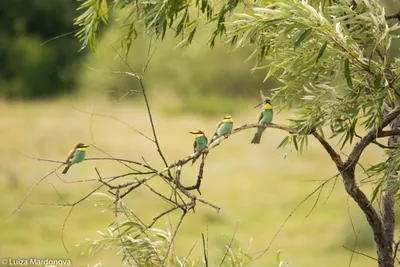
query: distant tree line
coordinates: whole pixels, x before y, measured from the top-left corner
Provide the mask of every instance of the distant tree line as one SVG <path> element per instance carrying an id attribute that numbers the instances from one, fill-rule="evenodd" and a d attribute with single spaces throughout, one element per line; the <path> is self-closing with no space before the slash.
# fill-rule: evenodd
<path id="1" fill-rule="evenodd" d="M 0 1 L 0 98 L 11 99 L 23 98 L 30 99 L 54 96 L 74 90 L 79 70 L 79 61 L 84 53 L 78 51 L 80 46 L 72 34 L 61 38 L 54 38 L 77 30 L 72 21 L 77 15 L 76 9 L 78 5 L 77 1 L 65 0 L 54 0 L 50 1 L 44 0 L 14 0 L 12 1 Z"/>

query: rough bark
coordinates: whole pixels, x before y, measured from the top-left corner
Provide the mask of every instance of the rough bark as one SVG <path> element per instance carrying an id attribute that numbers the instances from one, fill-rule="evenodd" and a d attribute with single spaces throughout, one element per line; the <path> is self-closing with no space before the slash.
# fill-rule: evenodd
<path id="1" fill-rule="evenodd" d="M 355 179 L 355 167 L 359 160 L 362 153 L 366 147 L 379 137 L 395 135 L 389 139 L 389 146 L 394 146 L 399 138 L 398 136 L 400 128 L 400 106 L 398 106 L 385 114 L 381 128 L 377 130 L 372 130 L 369 132 L 356 143 L 346 161 L 342 162 L 339 155 L 327 141 L 316 133 L 312 133 L 329 154 L 336 165 L 342 176 L 344 185 L 347 192 L 359 206 L 365 215 L 372 230 L 377 249 L 378 261 L 379 267 L 394 267 L 395 252 L 393 254 L 393 241 L 395 216 L 394 209 L 394 197 L 397 192 L 396 179 L 397 170 L 396 169 L 388 179 L 385 192 L 382 200 L 383 212 L 382 216 L 378 213 L 369 200 L 358 186 Z M 383 128 L 390 125 L 392 129 L 391 131 L 383 131 Z"/>
<path id="2" fill-rule="evenodd" d="M 393 252 L 394 239 L 395 219 L 395 196 L 398 191 L 397 180 L 397 174 L 398 170 L 392 170 L 387 178 L 386 187 L 383 194 L 382 201 L 382 218 L 384 234 L 387 241 L 385 252 L 392 257 L 392 265 L 384 265 L 387 266 L 394 266 L 396 252 L 397 251 Z M 391 147 L 397 146 L 397 145 L 400 140 L 400 136 L 390 136 L 387 144 Z M 393 131 L 400 129 L 400 118 L 397 118 L 391 122 L 390 125 Z"/>

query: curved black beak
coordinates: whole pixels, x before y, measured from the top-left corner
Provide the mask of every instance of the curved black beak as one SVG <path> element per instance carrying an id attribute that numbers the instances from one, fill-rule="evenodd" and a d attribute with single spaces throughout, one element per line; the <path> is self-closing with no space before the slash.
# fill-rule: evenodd
<path id="1" fill-rule="evenodd" d="M 254 109 L 263 104 L 265 101 L 262 102 L 253 107 L 253 109 Z"/>

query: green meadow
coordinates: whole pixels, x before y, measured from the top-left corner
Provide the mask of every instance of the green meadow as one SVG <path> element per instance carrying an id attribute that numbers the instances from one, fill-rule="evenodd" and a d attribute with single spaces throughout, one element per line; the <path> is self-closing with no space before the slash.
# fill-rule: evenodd
<path id="1" fill-rule="evenodd" d="M 71 259 L 74 266 L 123 266 L 118 250 L 103 251 L 94 256 L 88 256 L 86 247 L 77 245 L 88 239 L 100 239 L 99 231 L 104 232 L 115 219 L 113 210 L 105 204 L 107 190 L 103 188 L 77 205 L 67 219 L 70 208 L 58 204 L 77 202 L 100 185 L 95 168 L 105 177 L 127 173 L 130 169 L 115 161 L 87 160 L 72 167 L 66 175 L 61 174 L 61 169 L 45 178 L 29 195 L 20 208 L 11 216 L 32 187 L 61 164 L 45 160 L 64 161 L 73 145 L 79 142 L 89 143 L 87 158 L 112 157 L 145 162 L 158 169 L 164 167 L 154 144 L 136 131 L 151 137 L 152 131 L 142 96 L 132 90 L 139 90 L 138 83 L 118 72 L 128 70 L 111 46 L 118 48 L 126 30 L 112 24 L 101 33 L 96 53 L 79 54 L 81 61 L 66 66 L 77 82 L 74 88 L 66 88 L 53 94 L 43 93 L 46 99 L 25 101 L 0 98 L 0 259 L 25 259 L 30 258 Z M 341 179 L 332 179 L 322 190 L 310 195 L 321 183 L 337 174 L 334 164 L 318 142 L 310 137 L 307 149 L 300 153 L 291 147 L 276 149 L 288 133 L 274 129 L 266 129 L 259 146 L 250 144 L 256 129 L 248 129 L 231 136 L 207 155 L 201 189 L 201 198 L 221 208 L 219 213 L 209 206 L 198 203 L 195 210 L 186 216 L 177 235 L 172 252 L 180 258 L 186 257 L 194 246 L 190 257 L 198 262 L 195 266 L 202 266 L 202 233 L 207 236 L 210 266 L 219 266 L 232 237 L 235 244 L 256 259 L 244 266 L 278 266 L 276 259 L 277 251 L 281 252 L 281 260 L 291 267 L 359 267 L 376 266 L 376 262 L 362 255 L 353 254 L 346 247 L 376 258 L 373 237 L 365 218 L 356 205 L 346 194 Z M 200 128 L 210 139 L 217 124 L 227 112 L 234 118 L 234 127 L 247 123 L 255 123 L 261 110 L 252 108 L 259 103 L 259 89 L 270 97 L 270 90 L 280 85 L 274 80 L 263 83 L 267 70 L 250 71 L 254 66 L 254 60 L 247 60 L 252 48 L 234 50 L 220 39 L 213 50 L 206 44 L 212 26 L 200 29 L 190 48 L 175 48 L 179 41 L 167 35 L 165 41 L 152 43 L 155 51 L 144 76 L 156 130 L 163 153 L 170 164 L 191 154 L 193 138 L 188 132 Z M 170 207 L 144 187 L 140 187 L 124 199 L 124 203 L 139 217 L 147 223 Z M 386 159 L 382 151 L 371 144 L 363 154 L 358 168 L 357 180 L 368 197 L 372 197 L 374 183 L 363 183 L 362 169 Z M 132 46 L 128 61 L 140 73 L 148 58 L 148 42 L 139 37 Z M 38 82 L 51 83 L 47 75 L 34 72 L 38 67 L 28 61 L 25 71 L 30 78 L 22 81 L 18 78 L 6 85 L 11 89 L 20 88 L 27 89 L 32 75 Z M 31 42 L 20 46 L 30 53 L 38 53 L 39 63 L 48 66 L 40 60 L 49 54 L 47 45 L 39 46 L 42 41 L 26 37 Z M 193 185 L 196 181 L 200 161 L 185 165 L 182 171 L 181 182 L 185 185 Z M 175 228 L 181 212 L 177 211 L 157 221 L 154 227 L 167 232 Z M 276 105 L 273 123 L 288 124 L 293 115 L 287 111 L 278 112 Z M 149 183 L 166 194 L 170 193 L 159 177 Z M 340 151 L 339 139 L 328 139 Z M 346 156 L 350 149 L 345 146 L 341 153 Z M 49 42 L 63 42 L 67 36 Z M 17 51 L 15 54 L 24 58 L 31 58 Z M 131 181 L 132 177 L 119 180 L 122 183 Z"/>
<path id="2" fill-rule="evenodd" d="M 324 188 L 312 213 L 308 215 L 317 198 L 316 194 L 299 206 L 302 201 L 323 181 L 335 175 L 336 171 L 329 157 L 315 140 L 310 137 L 308 149 L 300 154 L 291 147 L 276 149 L 287 133 L 270 128 L 265 132 L 260 145 L 249 144 L 255 129 L 249 129 L 231 136 L 208 154 L 200 197 L 222 208 L 218 214 L 213 208 L 198 203 L 195 213 L 188 214 L 179 230 L 173 252 L 180 257 L 185 257 L 193 246 L 192 259 L 201 259 L 203 251 L 200 233 L 208 233 L 210 264 L 218 267 L 233 234 L 241 248 L 247 249 L 250 244 L 249 254 L 255 257 L 267 248 L 284 221 L 290 216 L 265 255 L 245 266 L 276 266 L 276 252 L 281 250 L 281 260 L 292 266 L 300 267 L 313 266 L 348 266 L 352 253 L 343 247 L 355 248 L 355 231 L 358 236 L 356 250 L 375 257 L 372 237 L 365 220 L 354 203 L 345 193 L 340 177 L 332 190 L 333 181 Z M 150 165 L 159 168 L 163 166 L 154 144 L 133 130 L 138 130 L 151 136 L 151 129 L 144 104 L 141 100 L 132 101 L 127 99 L 112 101 L 96 98 L 74 99 L 73 98 L 43 102 L 4 102 L 0 104 L 0 127 L 2 132 L 0 162 L 1 218 L 12 212 L 35 183 L 60 165 L 35 159 L 65 160 L 68 152 L 74 144 L 81 141 L 97 146 L 101 151 L 93 147 L 88 149 L 87 157 L 107 157 L 102 150 L 115 157 L 141 161 L 142 156 Z M 46 178 L 30 195 L 18 212 L 0 222 L 0 258 L 40 258 L 71 259 L 74 266 L 86 266 L 101 262 L 103 266 L 118 266 L 120 261 L 116 251 L 105 251 L 95 256 L 81 255 L 85 248 L 77 245 L 87 238 L 94 239 L 100 238 L 97 231 L 104 231 L 115 218 L 113 211 L 104 206 L 104 197 L 95 194 L 75 207 L 64 227 L 64 240 L 69 252 L 64 249 L 61 238 L 64 221 L 70 208 L 49 205 L 77 201 L 99 185 L 99 181 L 83 182 L 78 181 L 97 178 L 95 167 L 105 176 L 127 173 L 127 168 L 116 162 L 85 161 L 72 167 L 67 175 L 62 175 L 60 170 Z M 192 137 L 188 132 L 195 129 L 201 129 L 210 137 L 222 115 L 202 116 L 184 113 L 168 112 L 172 100 L 158 97 L 154 92 L 150 97 L 156 129 L 162 149 L 169 164 L 192 153 Z M 169 206 L 142 187 L 131 193 L 125 202 L 138 216 L 148 222 Z M 259 110 L 251 109 L 255 102 L 246 100 L 225 112 L 232 114 L 235 126 L 256 121 Z M 193 166 L 187 165 L 182 170 L 182 182 L 187 185 L 195 184 L 199 163 Z M 385 156 L 371 145 L 360 162 L 366 167 Z M 160 220 L 155 227 L 165 231 L 176 225 L 180 213 L 177 212 Z M 374 266 L 375 262 L 363 256 L 353 255 L 351 266 Z M 275 113 L 274 123 L 287 124 L 290 113 Z M 371 197 L 373 187 L 366 184 L 363 188 Z M 152 183 L 155 187 L 162 182 L 153 179 Z M 330 140 L 334 145 L 338 140 Z"/>

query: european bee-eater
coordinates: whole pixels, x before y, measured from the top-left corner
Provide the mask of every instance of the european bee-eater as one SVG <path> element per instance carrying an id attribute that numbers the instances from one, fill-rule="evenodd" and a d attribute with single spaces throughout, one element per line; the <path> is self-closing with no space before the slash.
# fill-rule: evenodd
<path id="1" fill-rule="evenodd" d="M 230 134 L 232 130 L 233 126 L 233 121 L 231 115 L 227 114 L 226 114 L 223 119 L 217 126 L 216 131 L 210 142 L 211 143 L 217 139 L 222 136 L 226 136 Z"/>
<path id="2" fill-rule="evenodd" d="M 70 167 L 74 164 L 76 164 L 82 162 L 84 159 L 86 154 L 86 150 L 88 146 L 82 143 L 79 143 L 75 145 L 73 149 L 69 152 L 68 157 L 66 161 L 67 166 L 65 168 L 62 173 L 65 174 L 66 174 Z"/>
<path id="3" fill-rule="evenodd" d="M 269 99 L 265 99 L 262 103 L 256 106 L 256 107 L 263 104 L 263 108 L 258 120 L 258 123 L 267 124 L 272 122 L 273 116 L 273 111 L 271 102 Z M 254 136 L 254 137 L 251 142 L 253 144 L 259 144 L 260 142 L 261 137 L 266 128 L 263 127 L 257 127 L 257 131 Z"/>
<path id="4" fill-rule="evenodd" d="M 195 131 L 188 132 L 191 133 L 193 135 L 194 139 L 193 146 L 194 152 L 199 152 L 203 150 L 203 149 L 207 147 L 208 140 L 203 131 L 197 130 Z M 198 159 L 196 158 L 194 158 L 192 162 L 192 165 Z"/>

